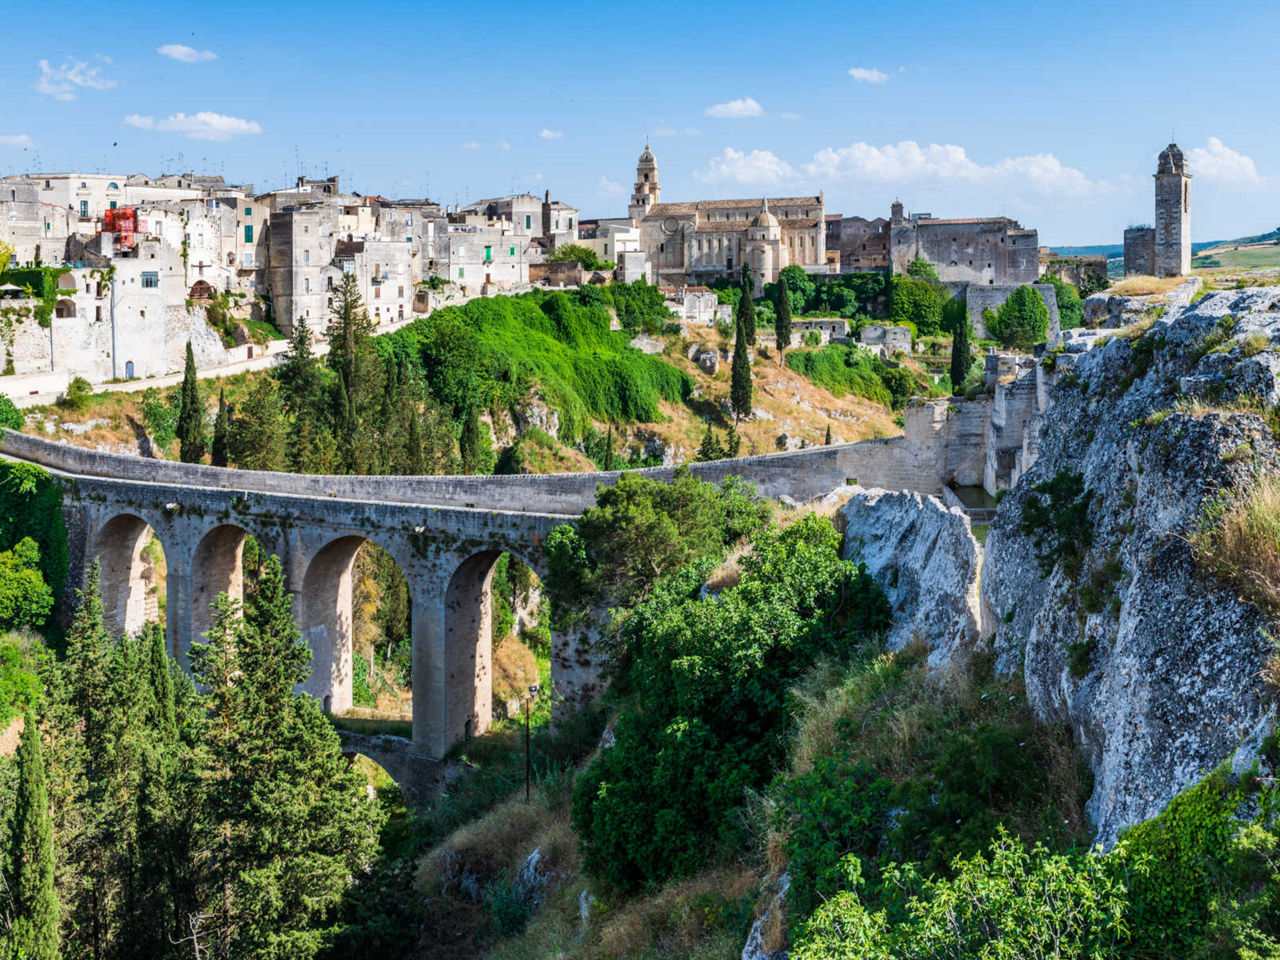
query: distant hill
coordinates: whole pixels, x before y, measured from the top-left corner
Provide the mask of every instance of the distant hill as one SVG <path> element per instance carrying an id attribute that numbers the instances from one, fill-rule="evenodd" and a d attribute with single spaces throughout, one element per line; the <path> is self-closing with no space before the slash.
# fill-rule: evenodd
<path id="1" fill-rule="evenodd" d="M 1105 255 L 1110 259 L 1123 258 L 1123 244 L 1101 244 L 1099 245 L 1069 246 L 1055 246 L 1051 247 L 1055 252 L 1065 255 Z M 1196 254 L 1208 248 L 1225 244 L 1241 244 L 1257 242 L 1262 238 L 1244 238 L 1234 241 L 1216 241 L 1192 243 L 1192 253 Z M 1262 236 L 1274 239 L 1280 237 L 1280 230 L 1271 234 Z"/>

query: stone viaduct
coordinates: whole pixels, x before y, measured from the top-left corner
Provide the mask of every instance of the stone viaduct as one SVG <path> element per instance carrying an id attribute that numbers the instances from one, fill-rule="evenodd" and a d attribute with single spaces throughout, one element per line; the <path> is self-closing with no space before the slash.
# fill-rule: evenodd
<path id="1" fill-rule="evenodd" d="M 100 558 L 105 609 L 112 629 L 131 632 L 144 622 L 148 597 L 143 552 L 152 530 L 166 554 L 166 627 L 171 652 L 183 664 L 191 644 L 211 624 L 210 604 L 219 592 L 242 596 L 242 553 L 247 536 L 282 559 L 303 638 L 313 652 L 313 671 L 304 688 L 333 712 L 343 712 L 352 702 L 352 568 L 357 549 L 367 539 L 387 550 L 406 577 L 411 599 L 413 716 L 411 754 L 438 759 L 457 741 L 486 729 L 491 715 L 489 585 L 495 564 L 504 551 L 523 559 L 540 577 L 547 571 L 540 544 L 551 530 L 593 504 L 598 485 L 616 482 L 618 472 L 519 476 L 378 477 L 312 476 L 234 470 L 92 451 L 6 430 L 0 436 L 0 456 L 38 464 L 62 479 L 71 553 L 70 590 L 94 557 Z M 904 436 L 693 465 L 695 475 L 711 481 L 732 474 L 753 482 L 765 496 L 805 500 L 849 483 L 940 494 L 945 483 L 982 484 L 991 416 L 989 400 L 971 409 L 963 401 L 922 403 L 907 407 Z M 588 700 L 596 693 L 597 669 L 588 629 L 552 638 L 552 674 L 557 693 L 572 703 Z M 655 479 L 670 480 L 673 467 L 639 471 Z"/>

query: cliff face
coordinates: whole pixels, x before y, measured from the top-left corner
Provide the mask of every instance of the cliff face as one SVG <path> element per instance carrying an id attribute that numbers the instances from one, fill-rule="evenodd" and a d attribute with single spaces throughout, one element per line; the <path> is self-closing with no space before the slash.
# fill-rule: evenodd
<path id="1" fill-rule="evenodd" d="M 1257 675 L 1274 648 L 1263 616 L 1198 570 L 1186 539 L 1208 498 L 1249 480 L 1257 470 L 1280 469 L 1280 448 L 1256 406 L 1280 403 L 1280 287 L 1216 293 L 1189 307 L 1176 307 L 1138 338 L 1118 338 L 1077 356 L 1058 357 L 1058 364 L 1074 364 L 1058 377 L 1033 466 L 1003 500 L 990 530 L 982 574 L 982 598 L 998 622 L 994 640 L 999 670 L 1024 672 L 1028 698 L 1041 717 L 1062 719 L 1073 726 L 1095 773 L 1095 790 L 1088 806 L 1101 842 L 1111 843 L 1124 827 L 1156 814 L 1182 789 L 1235 753 L 1244 766 L 1272 720 Z M 1064 547 L 1042 567 L 1039 559 L 1063 541 L 1049 527 L 1072 504 L 1085 500 L 1090 543 Z M 1041 485 L 1078 476 L 1084 492 L 1073 498 L 1061 492 L 1056 502 Z M 1048 520 L 1026 526 L 1024 508 L 1034 500 L 1050 507 Z"/>

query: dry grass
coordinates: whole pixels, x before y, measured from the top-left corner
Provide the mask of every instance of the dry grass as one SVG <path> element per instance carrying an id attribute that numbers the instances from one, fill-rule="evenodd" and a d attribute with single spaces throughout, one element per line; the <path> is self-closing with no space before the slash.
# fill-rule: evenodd
<path id="1" fill-rule="evenodd" d="M 1177 277 L 1158 278 L 1151 276 L 1132 276 L 1116 282 L 1106 291 L 1109 295 L 1124 296 L 1144 296 L 1165 295 L 1179 287 L 1187 278 Z"/>
<path id="2" fill-rule="evenodd" d="M 1118 339 L 1136 340 L 1152 328 L 1157 318 L 1154 313 L 1148 312 L 1145 316 L 1131 324 L 1117 330 L 1114 336 Z"/>
<path id="3" fill-rule="evenodd" d="M 1280 620 L 1280 476 L 1263 475 L 1248 484 L 1223 493 L 1206 508 L 1199 526 L 1190 539 L 1197 560 L 1221 580 L 1237 589 L 1243 597 L 1272 618 Z"/>
<path id="4" fill-rule="evenodd" d="M 530 686 L 539 682 L 538 662 L 532 651 L 514 636 L 509 634 L 494 648 L 492 656 L 492 692 L 495 701 L 505 701 L 521 697 Z"/>

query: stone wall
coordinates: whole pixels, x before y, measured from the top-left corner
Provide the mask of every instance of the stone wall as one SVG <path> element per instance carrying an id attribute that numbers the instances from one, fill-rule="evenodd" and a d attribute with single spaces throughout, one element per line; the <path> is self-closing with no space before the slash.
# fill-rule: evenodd
<path id="1" fill-rule="evenodd" d="M 970 283 L 965 291 L 966 305 L 969 319 L 973 327 L 976 339 L 987 339 L 988 335 L 983 320 L 983 312 L 987 310 L 998 311 L 1008 298 L 1021 284 L 1003 284 L 983 285 Z M 1047 339 L 1051 342 L 1055 340 L 1060 330 L 1060 320 L 1055 288 L 1051 284 L 1033 283 L 1031 285 L 1041 296 L 1049 312 L 1049 325 Z"/>
<path id="2" fill-rule="evenodd" d="M 1124 233 L 1124 276 L 1140 275 L 1151 276 L 1155 275 L 1155 231 L 1153 227 L 1141 226 L 1126 229 Z"/>

